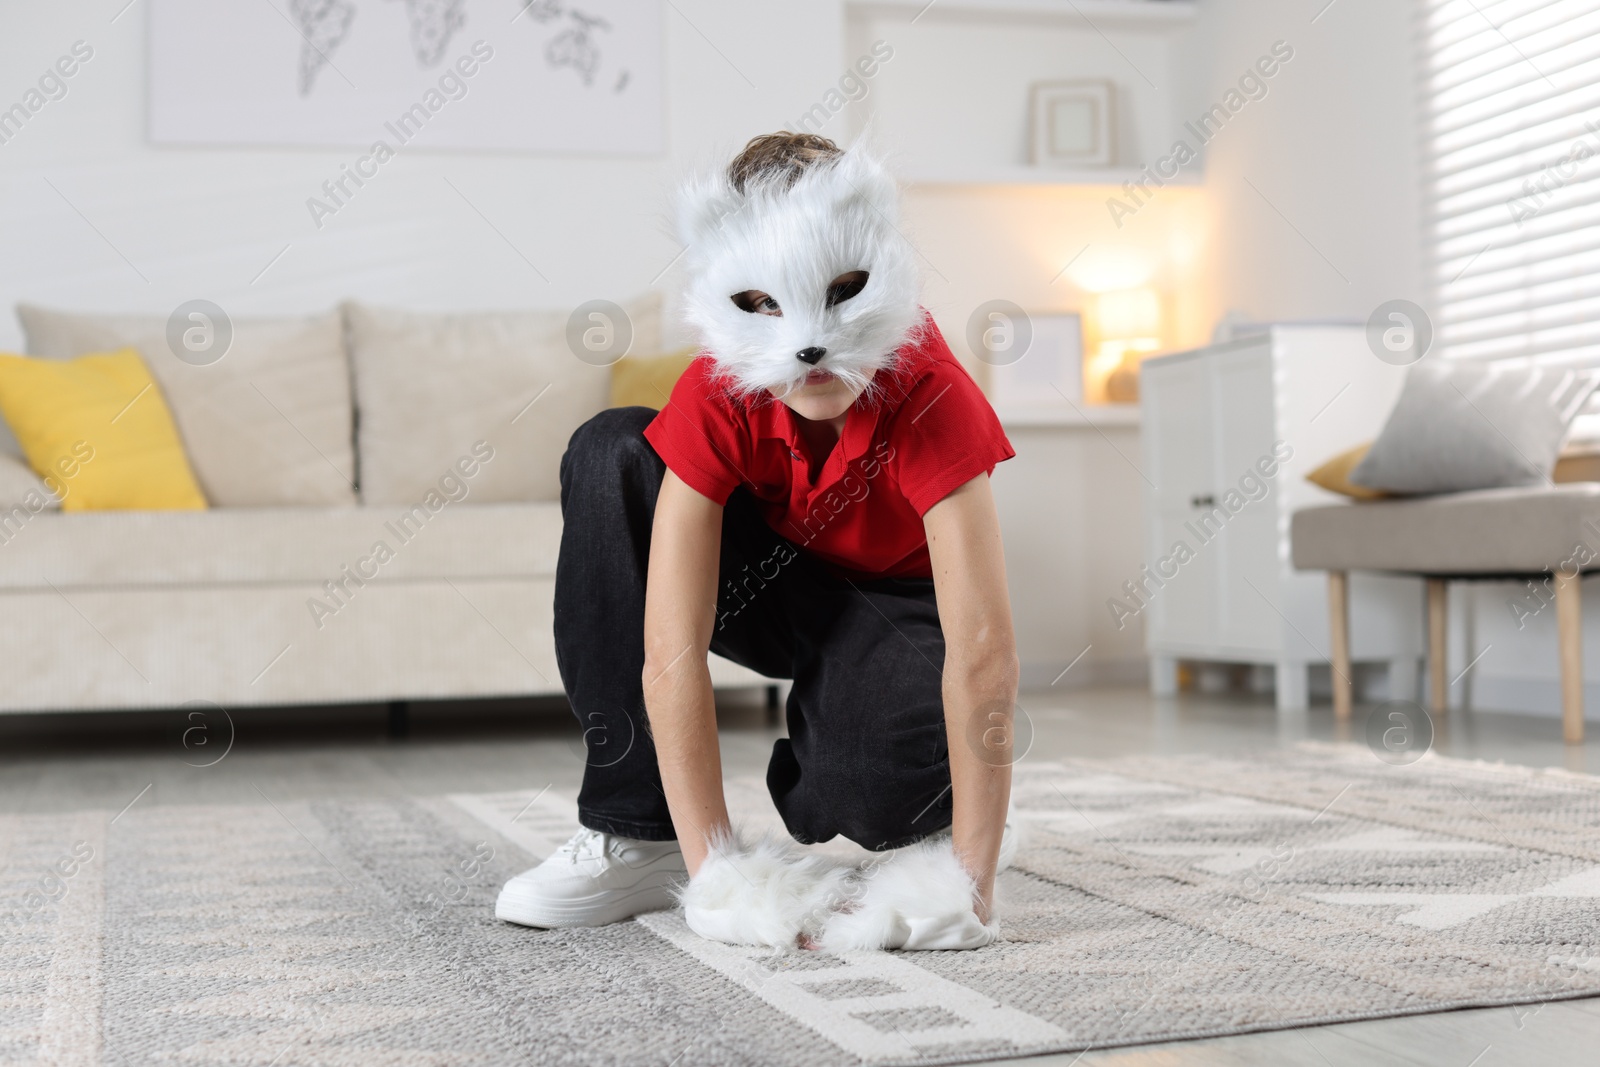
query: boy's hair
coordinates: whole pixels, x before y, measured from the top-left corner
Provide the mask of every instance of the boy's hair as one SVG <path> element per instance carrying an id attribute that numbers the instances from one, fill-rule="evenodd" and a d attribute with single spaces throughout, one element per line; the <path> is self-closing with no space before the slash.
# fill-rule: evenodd
<path id="1" fill-rule="evenodd" d="M 735 191 L 744 194 L 748 183 L 781 182 L 785 188 L 792 187 L 804 172 L 817 164 L 833 160 L 844 154 L 832 140 L 813 134 L 781 131 L 752 138 L 730 165 L 726 174 Z"/>

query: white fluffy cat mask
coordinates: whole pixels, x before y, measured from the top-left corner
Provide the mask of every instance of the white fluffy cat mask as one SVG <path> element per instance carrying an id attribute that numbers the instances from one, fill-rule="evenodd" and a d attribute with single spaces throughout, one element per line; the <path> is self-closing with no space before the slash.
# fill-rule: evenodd
<path id="1" fill-rule="evenodd" d="M 687 184 L 679 199 L 679 225 L 689 278 L 685 317 L 737 393 L 774 393 L 781 396 L 802 384 L 812 369 L 829 371 L 854 389 L 865 388 L 920 323 L 919 278 L 913 250 L 898 232 L 898 189 L 888 172 L 858 146 L 806 169 L 790 187 L 785 177 L 752 179 L 741 193 L 722 171 Z M 772 296 L 782 313 L 775 316 L 740 309 L 733 296 L 753 290 Z M 855 271 L 866 273 L 865 285 L 834 284 Z"/>

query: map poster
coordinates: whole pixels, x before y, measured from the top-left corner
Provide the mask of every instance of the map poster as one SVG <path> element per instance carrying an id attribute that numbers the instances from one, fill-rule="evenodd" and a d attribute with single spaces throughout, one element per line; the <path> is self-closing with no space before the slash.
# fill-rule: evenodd
<path id="1" fill-rule="evenodd" d="M 663 32 L 660 0 L 151 0 L 149 19 L 150 80 L 148 130 L 152 143 L 173 144 L 387 147 L 575 153 L 654 154 L 663 151 Z"/>

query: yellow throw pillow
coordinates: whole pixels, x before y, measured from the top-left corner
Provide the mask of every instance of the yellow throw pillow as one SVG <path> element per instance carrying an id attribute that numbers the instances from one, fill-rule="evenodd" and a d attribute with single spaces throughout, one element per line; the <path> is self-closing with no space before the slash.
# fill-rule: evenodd
<path id="1" fill-rule="evenodd" d="M 1363 459 L 1371 447 L 1371 441 L 1352 448 L 1333 457 L 1306 475 L 1306 480 L 1326 490 L 1360 500 L 1386 499 L 1390 494 L 1350 482 L 1350 473 Z"/>
<path id="2" fill-rule="evenodd" d="M 31 467 L 62 500 L 63 511 L 114 510 L 201 510 L 207 506 L 189 463 L 163 395 L 137 352 L 132 348 L 60 361 L 0 353 L 0 410 L 21 445 Z"/>
<path id="3" fill-rule="evenodd" d="M 669 353 L 652 356 L 626 357 L 612 365 L 611 394 L 610 407 L 643 406 L 659 410 L 664 407 L 678 379 L 693 361 L 698 352 L 697 348 L 686 348 Z"/>
<path id="4" fill-rule="evenodd" d="M 1591 445 L 1569 446 L 1560 453 L 1551 476 L 1552 481 L 1559 484 L 1566 483 L 1600 481 L 1600 449 Z"/>

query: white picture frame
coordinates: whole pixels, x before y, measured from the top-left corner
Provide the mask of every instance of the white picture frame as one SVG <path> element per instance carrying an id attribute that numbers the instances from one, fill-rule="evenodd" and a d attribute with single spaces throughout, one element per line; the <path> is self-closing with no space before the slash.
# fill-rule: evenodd
<path id="1" fill-rule="evenodd" d="M 1026 328 L 1031 331 L 1021 355 L 1010 361 L 988 361 L 989 395 L 994 406 L 1009 408 L 1059 408 L 1082 404 L 1084 395 L 1082 316 L 1076 312 L 1028 313 Z"/>
<path id="2" fill-rule="evenodd" d="M 1030 89 L 1030 163 L 1036 167 L 1064 169 L 1112 166 L 1115 158 L 1115 90 L 1111 81 L 1099 79 L 1035 82 Z"/>

